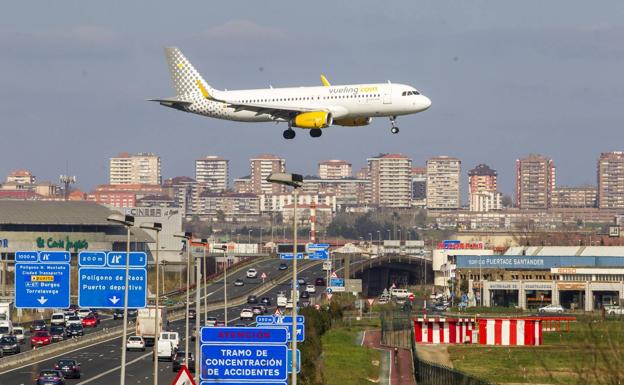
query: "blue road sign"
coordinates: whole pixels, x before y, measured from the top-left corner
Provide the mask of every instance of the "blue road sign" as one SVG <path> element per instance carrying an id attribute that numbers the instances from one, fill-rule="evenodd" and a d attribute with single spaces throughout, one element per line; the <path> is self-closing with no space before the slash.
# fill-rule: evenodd
<path id="1" fill-rule="evenodd" d="M 58 262 L 65 263 L 69 263 L 71 260 L 71 256 L 70 252 L 66 251 L 39 251 L 39 261 L 43 263 Z"/>
<path id="2" fill-rule="evenodd" d="M 201 340 L 202 344 L 212 344 L 225 345 L 240 344 L 244 345 L 261 344 L 265 345 L 270 344 L 285 344 L 287 341 L 287 333 L 286 328 L 274 327 L 241 328 L 239 327 L 203 327 L 201 330 Z"/>
<path id="3" fill-rule="evenodd" d="M 333 290 L 331 287 L 327 287 L 326 290 L 327 294 L 332 294 Z"/>
<path id="4" fill-rule="evenodd" d="M 36 251 L 16 251 L 15 254 L 15 261 L 16 263 L 23 262 L 38 262 L 38 252 Z"/>
<path id="5" fill-rule="evenodd" d="M 297 342 L 304 342 L 305 340 L 305 325 L 303 324 L 297 323 L 296 328 Z M 288 342 L 292 342 L 291 332 L 292 328 L 292 322 L 290 325 L 284 324 L 282 325 L 287 326 L 289 326 L 287 330 L 288 330 L 287 334 Z"/>
<path id="6" fill-rule="evenodd" d="M 254 381 L 250 382 L 246 381 L 242 382 L 236 381 L 234 382 L 227 382 L 227 384 L 225 385 L 287 385 L 287 382 L 274 382 L 268 383 L 264 381 Z M 203 381 L 201 381 L 199 385 L 215 385 L 215 382 Z"/>
<path id="7" fill-rule="evenodd" d="M 297 369 L 296 373 L 300 373 L 301 367 L 301 353 L 299 349 L 297 349 L 296 361 Z M 292 350 L 290 349 L 289 348 L 287 356 L 288 364 L 288 373 L 292 373 Z"/>
<path id="8" fill-rule="evenodd" d="M 70 304 L 70 265 L 67 263 L 17 263 L 15 266 L 15 308 L 67 308 Z"/>
<path id="9" fill-rule="evenodd" d="M 84 251 L 79 253 L 78 260 L 78 266 L 98 266 L 102 267 L 106 266 L 106 252 L 90 252 Z"/>
<path id="10" fill-rule="evenodd" d="M 78 280 L 78 304 L 81 307 L 100 308 L 124 308 L 125 269 L 113 268 L 83 267 L 79 269 Z M 128 303 L 128 308 L 144 308 L 147 304 L 147 274 L 146 269 L 141 269 L 131 268 L 128 271 L 129 282 Z"/>
<path id="11" fill-rule="evenodd" d="M 267 324 L 274 325 L 278 324 L 280 325 L 284 324 L 287 325 L 292 324 L 292 316 L 278 316 L 271 315 L 267 316 L 256 316 L 256 322 L 258 325 L 263 324 Z M 305 316 L 301 315 L 297 315 L 297 324 L 305 324 Z"/>
<path id="12" fill-rule="evenodd" d="M 344 287 L 344 279 L 340 278 L 330 278 L 330 285 L 328 286 L 337 287 Z"/>
<path id="13" fill-rule="evenodd" d="M 119 267 L 126 268 L 126 252 L 108 252 L 107 257 L 107 266 L 112 267 Z M 147 256 L 145 252 L 130 252 L 130 262 L 129 267 L 147 267 Z"/>
<path id="14" fill-rule="evenodd" d="M 313 260 L 328 260 L 329 258 L 329 254 L 328 250 L 313 250 L 315 251 L 311 251 L 308 255 L 308 259 Z"/>
<path id="15" fill-rule="evenodd" d="M 293 258 L 293 253 L 280 253 L 280 259 L 287 260 L 292 260 Z M 304 253 L 297 253 L 297 259 L 300 260 L 304 259 Z"/>
<path id="16" fill-rule="evenodd" d="M 308 250 L 325 250 L 329 249 L 330 245 L 328 244 L 309 244 L 307 247 Z"/>
<path id="17" fill-rule="evenodd" d="M 288 376 L 287 349 L 286 345 L 234 345 L 221 344 L 217 345 L 201 345 L 201 380 L 228 382 L 226 381 L 262 381 L 266 382 L 277 381 L 286 381 Z M 204 330 L 213 328 L 202 328 Z M 257 330 L 255 327 L 250 329 Z"/>

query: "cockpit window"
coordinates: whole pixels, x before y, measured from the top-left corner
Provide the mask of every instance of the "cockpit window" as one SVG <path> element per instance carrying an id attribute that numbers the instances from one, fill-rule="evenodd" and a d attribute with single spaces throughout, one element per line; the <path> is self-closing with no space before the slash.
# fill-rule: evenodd
<path id="1" fill-rule="evenodd" d="M 404 91 L 402 94 L 402 96 L 416 95 L 420 95 L 420 93 L 418 91 L 414 90 L 412 91 Z"/>

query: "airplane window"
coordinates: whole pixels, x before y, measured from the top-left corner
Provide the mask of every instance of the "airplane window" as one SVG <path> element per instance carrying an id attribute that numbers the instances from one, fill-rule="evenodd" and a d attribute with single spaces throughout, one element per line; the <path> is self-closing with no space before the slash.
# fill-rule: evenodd
<path id="1" fill-rule="evenodd" d="M 420 93 L 416 90 L 414 90 L 413 93 L 415 95 L 420 95 Z"/>
<path id="2" fill-rule="evenodd" d="M 407 92 L 403 91 L 405 92 L 402 92 L 402 96 L 406 96 Z"/>

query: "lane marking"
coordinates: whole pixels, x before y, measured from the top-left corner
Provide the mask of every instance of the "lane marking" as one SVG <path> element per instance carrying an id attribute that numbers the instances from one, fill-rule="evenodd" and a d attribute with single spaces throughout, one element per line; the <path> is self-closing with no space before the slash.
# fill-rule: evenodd
<path id="1" fill-rule="evenodd" d="M 120 365 L 116 367 L 108 370 L 92 377 L 88 380 L 83 381 L 79 383 L 75 385 L 81 385 L 89 383 L 93 381 L 106 375 L 121 369 L 121 365 Z M 154 352 L 150 352 L 138 357 L 132 361 L 126 362 L 126 366 L 128 366 L 137 362 L 147 357 L 151 356 Z"/>

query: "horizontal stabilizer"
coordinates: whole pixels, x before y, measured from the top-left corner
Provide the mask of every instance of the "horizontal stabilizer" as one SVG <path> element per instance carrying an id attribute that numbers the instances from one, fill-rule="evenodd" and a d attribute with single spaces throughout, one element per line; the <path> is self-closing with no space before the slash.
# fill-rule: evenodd
<path id="1" fill-rule="evenodd" d="M 180 100 L 176 98 L 167 98 L 165 99 L 148 99 L 148 101 L 151 101 L 158 102 L 162 105 L 164 105 L 170 107 L 186 107 L 194 103 L 189 101 L 184 100 Z"/>

